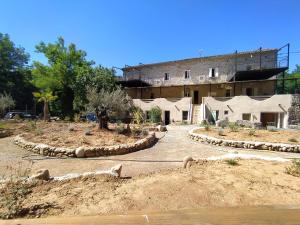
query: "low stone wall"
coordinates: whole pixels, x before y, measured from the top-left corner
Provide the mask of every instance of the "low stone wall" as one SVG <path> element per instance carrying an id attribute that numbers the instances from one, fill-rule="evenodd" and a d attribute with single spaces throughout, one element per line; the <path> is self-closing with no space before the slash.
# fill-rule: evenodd
<path id="1" fill-rule="evenodd" d="M 125 154 L 147 148 L 151 146 L 155 143 L 156 139 L 154 131 L 147 136 L 147 137 L 143 138 L 132 144 L 124 144 L 111 146 L 95 147 L 87 147 L 69 148 L 55 147 L 44 144 L 39 143 L 35 143 L 27 141 L 21 136 L 16 136 L 13 141 L 17 145 L 29 151 L 40 154 L 45 156 L 60 157 L 66 156 L 69 157 L 75 157 L 79 158 L 88 157 L 94 157 L 114 155 L 118 155 Z"/>
<path id="2" fill-rule="evenodd" d="M 238 148 L 252 149 L 265 150 L 275 151 L 288 152 L 293 152 L 300 153 L 300 145 L 295 145 L 280 143 L 259 142 L 251 141 L 238 141 L 232 140 L 220 139 L 202 134 L 195 133 L 195 130 L 197 130 L 200 128 L 195 128 L 189 131 L 189 137 L 193 140 L 205 143 L 212 144 L 218 146 L 226 146 Z"/>

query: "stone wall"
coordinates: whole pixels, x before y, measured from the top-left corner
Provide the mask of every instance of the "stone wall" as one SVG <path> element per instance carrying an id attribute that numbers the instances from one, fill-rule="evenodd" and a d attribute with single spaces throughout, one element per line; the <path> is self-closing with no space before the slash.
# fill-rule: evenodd
<path id="1" fill-rule="evenodd" d="M 153 132 L 146 137 L 132 144 L 124 144 L 112 146 L 94 147 L 87 147 L 69 148 L 55 147 L 39 143 L 34 143 L 26 140 L 20 136 L 16 136 L 14 139 L 14 143 L 22 148 L 32 152 L 46 156 L 59 157 L 75 157 L 79 158 L 88 157 L 94 157 L 114 155 L 118 155 L 125 154 L 136 151 L 140 150 L 145 149 L 153 145 L 156 141 L 155 133 Z"/>
<path id="2" fill-rule="evenodd" d="M 289 125 L 300 125 L 300 95 L 293 95 L 292 98 L 291 106 L 288 111 L 289 113 L 289 117 L 288 121 Z"/>
<path id="3" fill-rule="evenodd" d="M 189 137 L 193 140 L 218 146 L 227 146 L 237 148 L 253 149 L 264 150 L 276 151 L 287 152 L 291 152 L 300 153 L 300 145 L 295 145 L 287 144 L 262 142 L 246 141 L 240 141 L 228 140 L 220 139 L 201 134 L 195 133 L 194 131 L 200 128 L 195 128 L 190 131 L 189 132 Z"/>

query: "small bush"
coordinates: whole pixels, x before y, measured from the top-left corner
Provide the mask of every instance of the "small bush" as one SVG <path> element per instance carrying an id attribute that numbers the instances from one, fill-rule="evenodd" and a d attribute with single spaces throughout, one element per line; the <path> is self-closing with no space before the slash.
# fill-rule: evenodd
<path id="1" fill-rule="evenodd" d="M 132 114 L 133 114 L 133 119 L 134 123 L 138 124 L 138 125 L 144 122 L 144 114 L 141 108 L 138 107 L 134 107 Z"/>
<path id="2" fill-rule="evenodd" d="M 131 128 L 131 132 L 134 136 L 138 136 L 142 134 L 142 129 L 137 127 L 133 127 Z"/>
<path id="3" fill-rule="evenodd" d="M 228 165 L 235 166 L 239 165 L 238 160 L 236 159 L 226 159 L 225 161 Z"/>
<path id="4" fill-rule="evenodd" d="M 250 129 L 248 132 L 249 137 L 250 136 L 254 136 L 256 132 L 256 130 L 254 129 Z"/>
<path id="5" fill-rule="evenodd" d="M 44 131 L 42 129 L 38 128 L 34 130 L 35 135 L 43 135 L 44 133 Z"/>
<path id="6" fill-rule="evenodd" d="M 142 131 L 142 135 L 145 136 L 147 136 L 149 134 L 148 130 L 144 129 Z"/>
<path id="7" fill-rule="evenodd" d="M 292 165 L 287 167 L 286 168 L 285 172 L 288 174 L 291 174 L 289 175 L 300 177 L 300 160 L 293 160 L 292 163 Z"/>
<path id="8" fill-rule="evenodd" d="M 297 142 L 299 141 L 295 138 L 291 138 L 287 140 L 290 142 Z"/>
<path id="9" fill-rule="evenodd" d="M 124 134 L 126 131 L 126 126 L 125 128 L 124 124 L 118 123 L 115 130 L 118 134 Z"/>
<path id="10" fill-rule="evenodd" d="M 156 107 L 152 107 L 149 112 L 150 120 L 153 123 L 157 123 L 161 122 L 161 116 L 162 112 L 160 108 L 157 105 Z"/>
<path id="11" fill-rule="evenodd" d="M 238 132 L 239 130 L 239 128 L 237 124 L 235 123 L 229 123 L 229 128 L 231 132 Z"/>
<path id="12" fill-rule="evenodd" d="M 74 117 L 74 122 L 80 122 L 81 121 L 80 114 L 75 114 Z"/>
<path id="13" fill-rule="evenodd" d="M 218 131 L 218 135 L 221 136 L 225 136 L 225 133 L 223 128 L 220 128 Z"/>

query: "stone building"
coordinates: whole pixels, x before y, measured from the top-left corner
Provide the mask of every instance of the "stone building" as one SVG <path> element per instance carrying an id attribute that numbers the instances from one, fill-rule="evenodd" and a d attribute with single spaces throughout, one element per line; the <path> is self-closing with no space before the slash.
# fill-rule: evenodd
<path id="1" fill-rule="evenodd" d="M 129 95 L 134 99 L 134 103 L 145 111 L 147 111 L 154 106 L 158 106 L 163 110 L 162 121 L 166 124 L 186 121 L 190 123 L 199 123 L 206 118 L 213 123 L 220 119 L 228 118 L 229 121 L 244 120 L 248 120 L 252 122 L 260 122 L 264 125 L 271 123 L 279 127 L 287 127 L 288 123 L 288 112 L 292 104 L 292 99 L 291 95 L 277 95 L 277 75 L 285 72 L 288 68 L 288 59 L 289 53 L 287 53 L 287 60 L 282 60 L 282 48 L 278 49 L 259 49 L 259 50 L 212 56 L 195 58 L 148 64 L 141 64 L 134 66 L 125 66 L 123 69 L 123 77 L 119 78 L 119 82 L 126 90 Z"/>

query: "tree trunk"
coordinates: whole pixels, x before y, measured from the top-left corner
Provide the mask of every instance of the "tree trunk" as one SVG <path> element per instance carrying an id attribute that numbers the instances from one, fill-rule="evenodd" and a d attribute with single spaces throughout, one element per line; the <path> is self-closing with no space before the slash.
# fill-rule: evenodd
<path id="1" fill-rule="evenodd" d="M 106 116 L 101 116 L 99 120 L 99 129 L 108 129 L 108 120 Z"/>
<path id="2" fill-rule="evenodd" d="M 47 101 L 44 101 L 44 110 L 43 108 L 44 114 L 44 121 L 49 121 L 50 119 L 49 106 Z"/>

